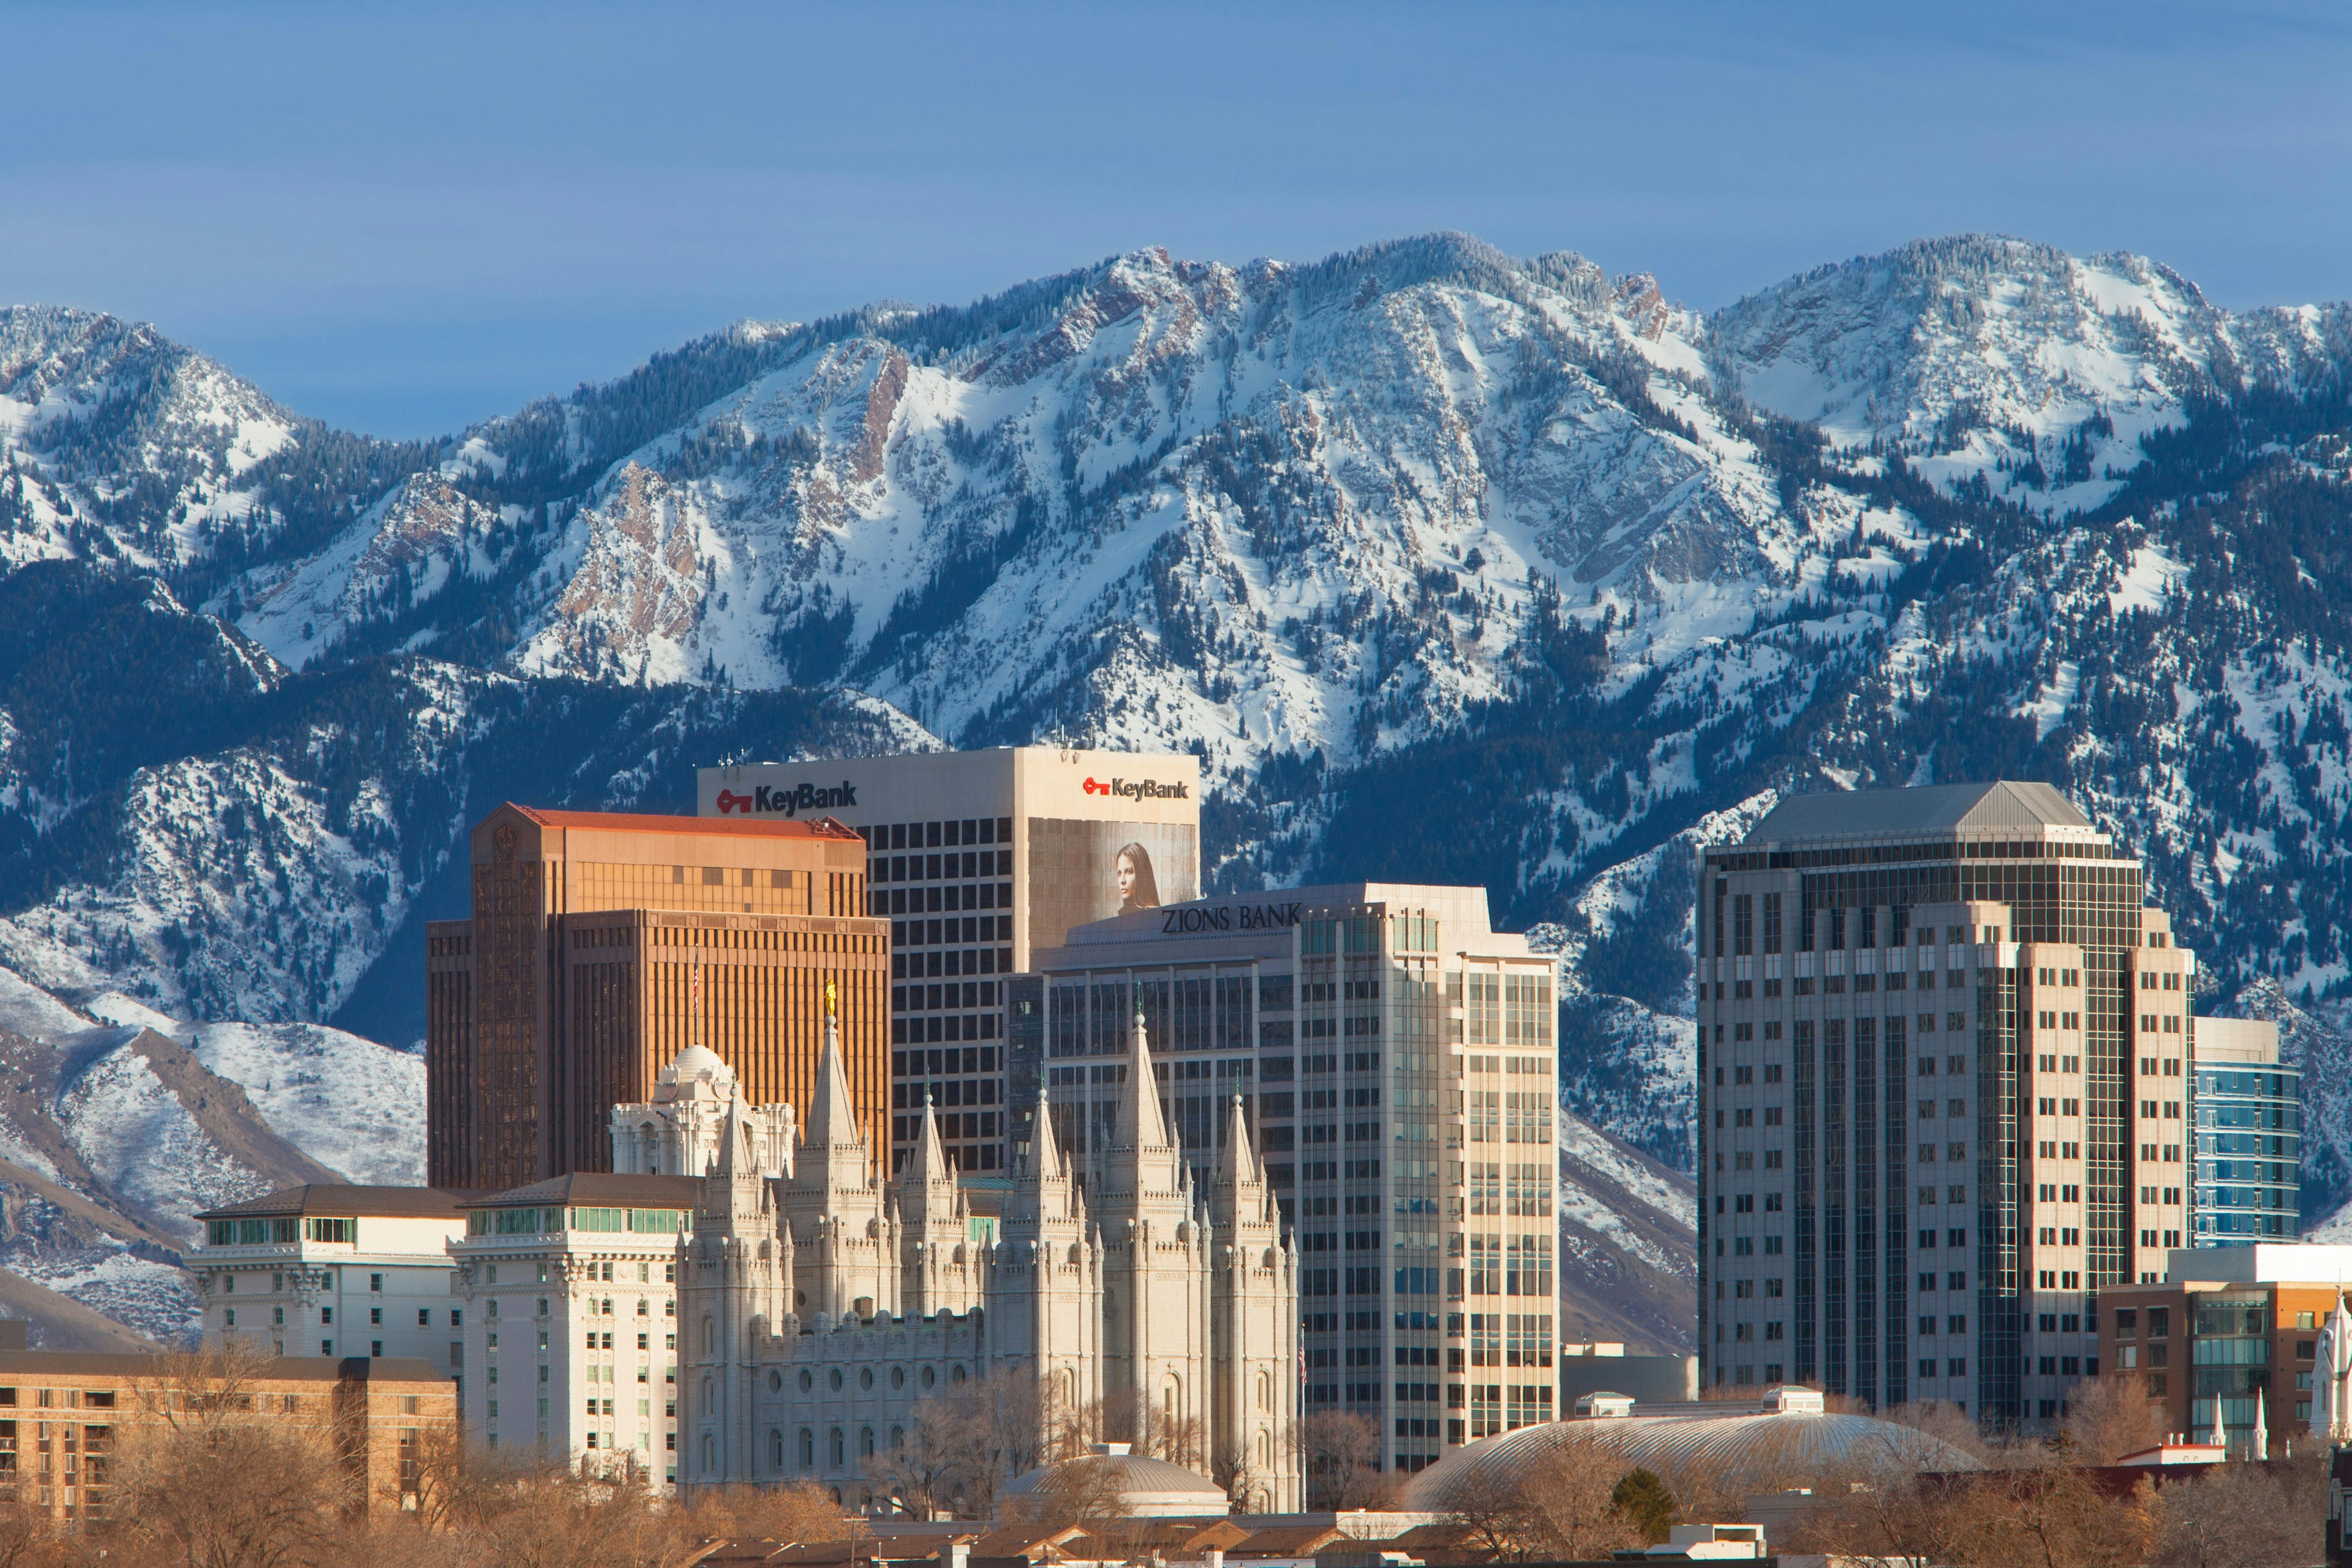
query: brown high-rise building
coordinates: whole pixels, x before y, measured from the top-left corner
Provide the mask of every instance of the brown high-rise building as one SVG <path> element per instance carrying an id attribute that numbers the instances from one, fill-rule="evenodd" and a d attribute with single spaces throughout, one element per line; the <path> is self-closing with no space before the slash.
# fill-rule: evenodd
<path id="1" fill-rule="evenodd" d="M 649 1100 L 659 1068 L 690 1044 L 712 1049 L 734 1069 L 751 1102 L 806 1104 L 815 1081 L 829 984 L 837 994 L 845 1067 L 871 1148 L 887 1146 L 889 922 L 866 916 L 866 847 L 856 834 L 830 820 L 772 822 L 536 810 L 507 804 L 472 831 L 472 919 L 427 925 L 428 1182 L 437 1186 L 499 1189 L 612 1165 L 607 1114 L 614 1104 Z"/>

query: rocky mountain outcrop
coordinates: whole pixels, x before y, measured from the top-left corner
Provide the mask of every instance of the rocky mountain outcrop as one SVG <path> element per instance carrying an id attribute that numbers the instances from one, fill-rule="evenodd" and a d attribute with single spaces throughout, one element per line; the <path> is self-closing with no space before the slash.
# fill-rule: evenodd
<path id="1" fill-rule="evenodd" d="M 1675 307 L 1656 280 L 1438 234 L 1302 263 L 1193 261 L 1144 249 L 957 308 L 872 307 L 814 323 L 747 323 L 436 444 L 377 443 L 307 423 L 151 329 L 68 310 L 0 311 L 0 961 L 77 1005 L 113 993 L 202 1038 L 233 1026 L 348 1028 L 405 1046 L 422 1016 L 406 956 L 425 914 L 462 903 L 449 858 L 460 823 L 499 796 L 619 806 L 682 804 L 691 764 L 767 755 L 1049 739 L 1198 751 L 1213 886 L 1360 875 L 1483 882 L 1500 915 L 1561 951 L 1566 1099 L 1595 1128 L 1674 1170 L 1688 1170 L 1688 856 L 1790 791 L 2003 774 L 2050 779 L 2148 854 L 2154 889 L 2227 1000 L 2322 1019 L 2352 984 L 2351 786 L 2352 418 L 2344 307 L 2226 311 L 2159 262 L 1967 236 L 1822 268 L 1707 316 Z M 2314 1199 L 2345 1196 L 2338 1143 L 2315 1138 Z M 362 1132 L 312 1116 L 310 1153 Z M 275 1084 L 260 1034 L 232 1055 Z"/>

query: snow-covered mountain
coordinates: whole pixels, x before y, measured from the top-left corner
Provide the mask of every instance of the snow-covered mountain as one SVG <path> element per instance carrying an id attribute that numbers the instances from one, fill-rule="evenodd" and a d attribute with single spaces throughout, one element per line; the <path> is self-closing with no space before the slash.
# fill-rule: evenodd
<path id="1" fill-rule="evenodd" d="M 2049 778 L 2148 852 L 2158 891 L 2228 994 L 2320 1012 L 2352 985 L 2347 521 L 2352 445 L 2345 307 L 2228 312 L 2158 262 L 1969 236 L 1822 268 L 1706 316 L 1566 253 L 1523 260 L 1443 234 L 1297 264 L 1198 262 L 1140 250 L 959 308 L 873 307 L 814 323 L 747 323 L 436 444 L 377 443 L 308 423 L 151 329 L 68 310 L 0 311 L 0 963 L 77 1007 L 114 992 L 248 1063 L 270 1030 L 331 1025 L 404 1046 L 420 1033 L 412 946 L 425 911 L 463 905 L 447 858 L 465 818 L 501 795 L 584 804 L 678 805 L 692 763 L 770 754 L 1045 740 L 1198 750 L 1212 784 L 1204 817 L 1216 886 L 1358 874 L 1484 882 L 1499 913 L 1562 951 L 1568 1101 L 1597 1129 L 1676 1169 L 1688 1169 L 1687 889 L 1691 845 L 1738 832 L 1781 791 L 1997 774 Z"/>

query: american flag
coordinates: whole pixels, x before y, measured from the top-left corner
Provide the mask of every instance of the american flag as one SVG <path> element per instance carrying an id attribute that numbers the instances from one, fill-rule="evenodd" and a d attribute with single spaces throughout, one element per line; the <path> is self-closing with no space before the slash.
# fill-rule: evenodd
<path id="1" fill-rule="evenodd" d="M 698 1026 L 702 1003 L 702 971 L 697 964 L 691 971 L 689 1017 L 689 1043 L 698 1043 Z"/>

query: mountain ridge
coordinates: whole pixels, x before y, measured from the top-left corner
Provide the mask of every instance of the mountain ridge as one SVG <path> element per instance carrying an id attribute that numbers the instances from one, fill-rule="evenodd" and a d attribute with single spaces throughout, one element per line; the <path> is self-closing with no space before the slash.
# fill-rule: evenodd
<path id="1" fill-rule="evenodd" d="M 2300 1009 L 2327 1060 L 2352 977 L 2352 879 L 2339 846 L 2352 797 L 2344 522 L 2352 520 L 2352 316 L 2342 304 L 2228 312 L 2161 263 L 1987 236 L 1948 237 L 1813 269 L 1707 314 L 1675 307 L 1646 273 L 1612 278 L 1570 251 L 1524 259 L 1443 233 L 1291 263 L 1198 261 L 1138 249 L 957 306 L 870 305 L 811 322 L 739 322 L 599 383 L 429 443 L 375 443 L 303 420 L 149 329 L 90 315 L 0 310 L 0 621 L 29 654 L 0 667 L 0 961 L 79 1007 L 119 994 L 260 1078 L 350 1048 L 288 1033 L 338 1024 L 407 1046 L 422 1026 L 403 958 L 421 920 L 463 909 L 452 856 L 464 819 L 506 795 L 553 804 L 683 807 L 696 761 L 1026 741 L 1192 750 L 1203 758 L 1207 882 L 1223 889 L 1365 874 L 1485 884 L 1498 917 L 1561 952 L 1566 1105 L 1666 1169 L 1689 1170 L 1688 855 L 1782 792 L 1998 775 L 2044 778 L 2147 854 L 2152 887 L 2208 965 L 2215 1002 Z M 2343 1202 L 2342 1137 L 2306 1173 L 2315 1205 Z M 310 1119 L 312 1144 L 381 1136 Z M 1627 1238 L 1662 1222 L 1602 1205 Z"/>

